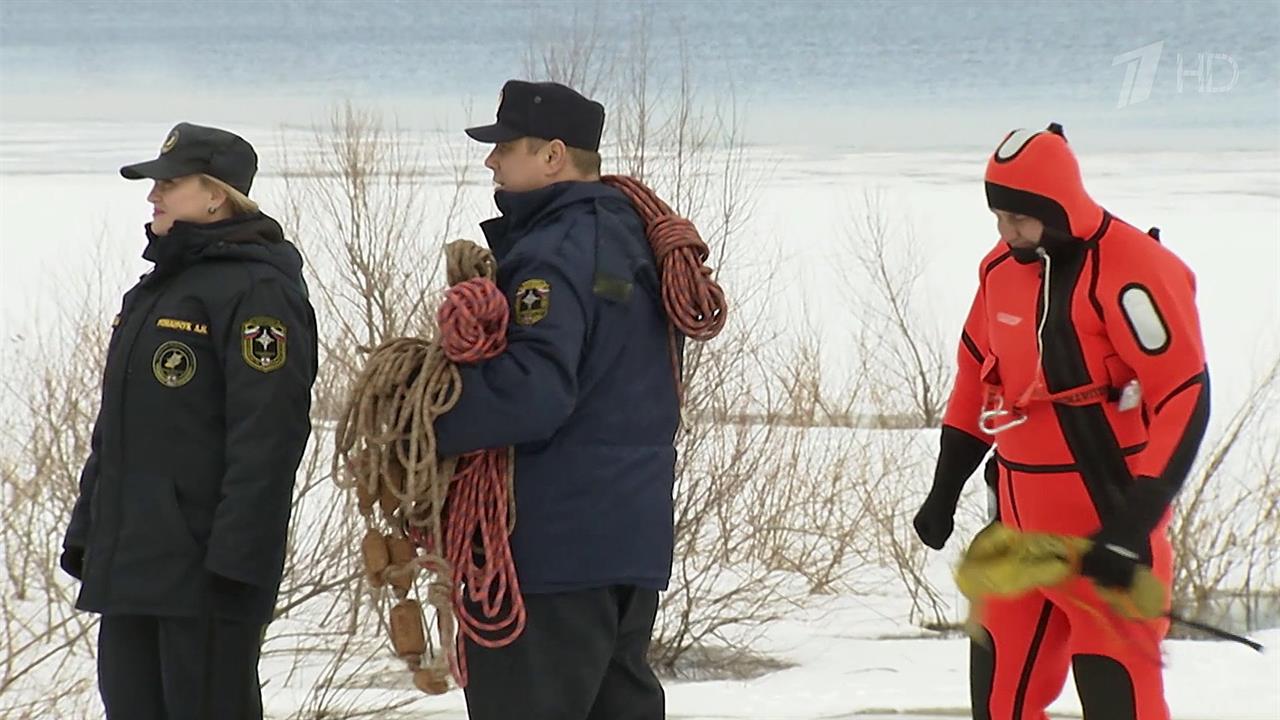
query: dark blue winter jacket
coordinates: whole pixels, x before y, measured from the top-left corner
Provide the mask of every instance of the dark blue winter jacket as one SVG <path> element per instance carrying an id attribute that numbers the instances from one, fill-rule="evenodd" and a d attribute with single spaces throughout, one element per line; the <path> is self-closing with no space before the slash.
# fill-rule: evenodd
<path id="1" fill-rule="evenodd" d="M 521 588 L 526 593 L 547 593 L 623 584 L 662 590 L 670 578 L 673 543 L 673 492 L 678 405 L 666 317 L 661 306 L 658 275 L 641 220 L 622 192 L 598 182 L 567 182 L 524 193 L 498 192 L 495 199 L 502 215 L 481 225 L 498 262 L 498 284 L 512 305 L 507 351 L 494 359 L 462 369 L 463 390 L 459 404 L 436 422 L 440 453 L 448 455 L 514 445 L 517 518 L 511 541 Z"/>

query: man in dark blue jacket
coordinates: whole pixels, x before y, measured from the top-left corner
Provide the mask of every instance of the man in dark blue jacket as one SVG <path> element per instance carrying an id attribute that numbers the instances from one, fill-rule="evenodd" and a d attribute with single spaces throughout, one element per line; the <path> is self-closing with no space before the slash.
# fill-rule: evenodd
<path id="1" fill-rule="evenodd" d="M 600 182 L 599 148 L 605 108 L 561 84 L 511 81 L 505 85 L 495 124 L 467 130 L 471 138 L 496 145 L 485 161 L 497 184 L 496 203 L 503 215 L 481 225 L 498 262 L 498 284 L 513 308 L 506 352 L 490 361 L 463 368 L 461 402 L 436 424 L 440 451 L 447 455 L 514 445 L 517 522 L 510 540 L 529 618 L 523 634 L 508 647 L 488 650 L 468 641 L 466 649 L 470 673 L 467 702 L 472 720 L 523 718 L 530 720 L 648 720 L 664 717 L 664 693 L 646 659 L 660 592 L 670 578 L 673 543 L 674 438 L 680 412 L 655 262 L 639 217 L 623 193 Z"/>

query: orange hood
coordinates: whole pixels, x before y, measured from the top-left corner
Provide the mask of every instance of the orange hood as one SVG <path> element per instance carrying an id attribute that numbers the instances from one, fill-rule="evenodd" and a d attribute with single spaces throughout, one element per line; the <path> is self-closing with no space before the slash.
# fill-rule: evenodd
<path id="1" fill-rule="evenodd" d="M 985 174 L 986 193 L 990 209 L 1012 212 L 1036 218 L 1050 228 L 1079 239 L 1089 238 L 1100 227 L 1104 212 L 1085 192 L 1078 163 L 1066 140 L 1060 125 L 1053 123 L 1046 130 L 1036 131 L 1021 129 L 1010 132 L 991 156 Z"/>

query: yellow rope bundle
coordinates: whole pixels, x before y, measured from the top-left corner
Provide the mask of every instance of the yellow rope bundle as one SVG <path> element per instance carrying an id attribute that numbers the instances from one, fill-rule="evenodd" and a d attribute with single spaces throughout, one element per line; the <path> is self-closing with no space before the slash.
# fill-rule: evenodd
<path id="1" fill-rule="evenodd" d="M 1033 590 L 1059 587 L 1079 576 L 1081 557 L 1091 548 L 1091 541 L 1086 538 L 1059 534 L 1019 531 L 1001 523 L 992 523 L 974 537 L 955 573 L 956 585 L 971 603 L 970 628 L 979 616 L 982 603 L 988 598 L 1012 598 Z M 1162 582 L 1146 567 L 1139 565 L 1132 586 L 1126 590 L 1097 587 L 1098 594 L 1122 617 L 1133 620 L 1155 619 L 1165 616 L 1168 605 L 1168 594 Z"/>

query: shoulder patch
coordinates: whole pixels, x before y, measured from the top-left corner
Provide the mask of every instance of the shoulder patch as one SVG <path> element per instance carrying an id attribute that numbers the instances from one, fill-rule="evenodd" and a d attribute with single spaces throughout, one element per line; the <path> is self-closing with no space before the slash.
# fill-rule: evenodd
<path id="1" fill-rule="evenodd" d="M 168 341 L 161 344 L 153 355 L 153 374 L 160 383 L 166 387 L 175 388 L 184 386 L 194 377 L 197 367 L 196 356 L 193 350 L 186 344 L 178 341 Z"/>
<path id="2" fill-rule="evenodd" d="M 242 324 L 241 340 L 242 356 L 246 363 L 255 370 L 266 373 L 277 370 L 285 365 L 287 358 L 287 328 L 279 319 L 269 316 L 253 316 Z"/>
<path id="3" fill-rule="evenodd" d="M 1145 353 L 1153 355 L 1162 353 L 1169 348 L 1170 340 L 1168 328 L 1149 290 L 1144 286 L 1136 283 L 1127 285 L 1120 291 L 1119 302 L 1122 313 L 1130 330 L 1139 346 Z"/>
<path id="4" fill-rule="evenodd" d="M 517 323 L 521 325 L 533 325 L 545 318 L 549 312 L 551 285 L 543 279 L 531 278 L 521 283 L 515 292 L 515 318 Z"/>

